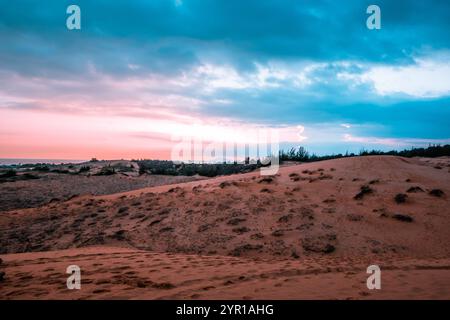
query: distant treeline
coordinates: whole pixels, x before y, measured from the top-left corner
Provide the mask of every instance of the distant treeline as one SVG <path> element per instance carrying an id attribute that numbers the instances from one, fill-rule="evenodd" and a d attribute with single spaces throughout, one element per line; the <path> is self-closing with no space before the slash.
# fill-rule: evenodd
<path id="1" fill-rule="evenodd" d="M 263 166 L 259 160 L 251 161 L 247 158 L 245 163 L 220 163 L 216 164 L 208 163 L 177 163 L 167 160 L 132 160 L 138 163 L 139 167 L 139 174 L 147 173 L 165 175 L 177 175 L 190 176 L 198 174 L 199 176 L 213 177 L 221 175 L 226 175 L 238 173 L 243 173 L 252 171 Z M 399 151 L 394 150 L 386 152 L 375 150 L 370 151 L 366 150 L 361 150 L 358 154 L 352 153 L 338 154 L 319 156 L 309 153 L 304 147 L 292 148 L 288 151 L 282 150 L 279 153 L 280 164 L 284 161 L 312 162 L 339 158 L 374 155 L 389 155 L 407 157 L 429 157 L 450 156 L 450 145 L 440 146 L 442 145 L 431 145 L 426 148 L 412 148 L 407 150 Z"/>
<path id="2" fill-rule="evenodd" d="M 291 161 L 310 162 L 333 159 L 359 156 L 382 155 L 387 155 L 407 157 L 427 157 L 434 158 L 432 157 L 450 156 L 450 145 L 431 145 L 426 148 L 413 148 L 400 151 L 393 150 L 385 152 L 378 150 L 361 150 L 358 154 L 352 153 L 338 154 L 319 156 L 314 154 L 310 155 L 304 147 L 292 148 L 287 151 L 281 150 L 279 154 L 280 161 Z"/>
<path id="3" fill-rule="evenodd" d="M 263 165 L 259 159 L 250 159 L 247 156 L 244 163 L 179 163 L 168 160 L 130 160 L 137 163 L 139 167 L 139 174 L 152 174 L 180 176 L 190 176 L 197 175 L 211 177 L 250 172 L 264 166 L 270 165 L 270 162 Z M 362 150 L 357 154 L 353 153 L 337 154 L 318 156 L 314 154 L 310 154 L 304 147 L 292 148 L 288 151 L 282 150 L 279 153 L 279 162 L 287 161 L 306 162 L 310 162 L 349 157 L 377 155 L 387 155 L 407 157 L 431 157 L 450 156 L 450 145 L 431 145 L 426 148 L 413 148 L 401 151 L 394 150 L 385 152 L 377 150 Z M 85 165 L 78 167 L 69 164 L 67 168 L 60 168 L 57 165 L 45 164 L 0 166 L 0 169 L 6 169 L 0 171 L 0 182 L 21 179 L 36 179 L 39 177 L 28 173 L 19 176 L 14 169 L 28 169 L 35 172 L 46 172 L 70 174 L 90 173 L 92 167 Z M 133 172 L 133 166 L 119 164 L 113 165 L 107 164 L 97 172 L 91 174 L 95 176 L 110 175 L 122 172 Z M 95 157 L 91 162 L 99 162 Z"/>
<path id="4" fill-rule="evenodd" d="M 165 175 L 175 175 L 192 176 L 197 174 L 201 176 L 212 177 L 220 175 L 226 175 L 238 173 L 246 173 L 254 170 L 262 166 L 259 162 L 256 164 L 241 164 L 239 163 L 213 164 L 181 163 L 177 163 L 167 160 L 137 160 L 139 167 L 139 173 L 142 174 L 147 173 Z"/>

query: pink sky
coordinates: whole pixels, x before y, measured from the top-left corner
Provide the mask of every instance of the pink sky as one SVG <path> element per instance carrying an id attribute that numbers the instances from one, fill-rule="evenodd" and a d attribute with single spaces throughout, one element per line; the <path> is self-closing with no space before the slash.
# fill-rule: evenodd
<path id="1" fill-rule="evenodd" d="M 262 127 L 255 124 L 244 124 L 224 119 L 218 119 L 203 117 L 201 121 L 194 117 L 169 114 L 164 115 L 134 114 L 131 107 L 129 115 L 88 114 L 80 112 L 66 112 L 58 113 L 50 110 L 20 109 L 0 109 L 1 128 L 0 135 L 0 158 L 88 159 L 95 157 L 99 159 L 137 159 L 141 158 L 164 159 L 170 159 L 172 149 L 181 138 L 188 139 L 199 139 L 205 142 L 248 143 L 256 143 L 255 132 Z M 285 127 L 276 129 L 283 141 L 299 141 L 305 138 L 301 136 L 303 128 L 299 127 Z"/>
<path id="2" fill-rule="evenodd" d="M 5 158 L 87 159 L 94 157 L 101 159 L 140 158 L 168 158 L 170 154 L 170 145 L 163 135 L 150 135 L 143 137 L 138 136 L 135 130 L 130 130 L 135 126 L 132 119 L 124 117 L 108 117 L 60 114 L 39 111 L 17 110 L 0 110 L 0 116 L 2 120 L 2 130 L 0 134 L 0 157 Z M 135 128 L 142 125 L 142 121 L 137 120 Z"/>

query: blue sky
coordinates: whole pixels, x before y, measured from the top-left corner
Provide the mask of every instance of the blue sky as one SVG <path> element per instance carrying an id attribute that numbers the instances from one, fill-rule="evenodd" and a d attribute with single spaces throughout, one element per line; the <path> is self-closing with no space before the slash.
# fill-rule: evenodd
<path id="1" fill-rule="evenodd" d="M 110 149 L 115 145 L 100 133 L 106 132 L 125 145 L 136 145 L 123 156 L 153 155 L 150 149 L 162 150 L 171 133 L 186 134 L 190 123 L 199 124 L 203 130 L 216 130 L 223 135 L 241 126 L 301 129 L 301 140 L 287 139 L 285 146 L 305 145 L 311 152 L 324 153 L 358 151 L 362 148 L 399 149 L 436 143 L 450 143 L 450 1 L 338 1 L 238 0 L 64 1 L 6 1 L 0 1 L 0 124 L 0 157 L 86 157 L 105 145 Z M 66 28 L 66 7 L 76 3 L 81 9 L 82 30 L 70 31 Z M 366 26 L 366 7 L 376 3 L 381 9 L 382 30 L 369 30 Z M 80 135 L 89 140 L 94 135 L 100 142 L 83 147 L 74 137 Z M 36 143 L 27 142 L 27 134 L 36 137 Z M 121 156 L 104 150 L 105 157 Z M 52 122 L 64 122 L 62 128 Z"/>

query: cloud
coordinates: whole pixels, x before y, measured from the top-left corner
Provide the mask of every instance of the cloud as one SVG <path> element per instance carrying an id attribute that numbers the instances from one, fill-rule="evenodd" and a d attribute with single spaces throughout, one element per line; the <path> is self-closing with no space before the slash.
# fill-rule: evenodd
<path id="1" fill-rule="evenodd" d="M 343 137 L 343 141 L 360 143 L 368 145 L 379 145 L 388 146 L 393 148 L 417 146 L 427 146 L 431 144 L 450 144 L 450 138 L 444 139 L 432 139 L 410 138 L 401 138 L 403 139 L 395 138 L 390 138 L 368 137 L 362 137 L 354 136 L 346 133 Z"/>
<path id="2" fill-rule="evenodd" d="M 214 92 L 221 89 L 233 89 L 237 90 L 256 89 L 279 88 L 283 86 L 301 88 L 312 84 L 312 79 L 308 78 L 309 74 L 313 72 L 317 67 L 315 63 L 307 64 L 290 64 L 289 66 L 284 63 L 278 62 L 270 62 L 263 64 L 254 62 L 254 68 L 246 71 L 241 71 L 230 65 L 221 65 L 205 63 L 198 66 L 187 72 L 183 73 L 183 76 L 174 81 L 181 86 L 188 87 L 201 86 L 206 92 Z"/>
<path id="3" fill-rule="evenodd" d="M 412 60 L 410 55 L 425 47 L 436 50 L 448 48 L 450 44 L 447 31 L 450 27 L 450 23 L 446 13 L 450 11 L 450 4 L 445 1 L 397 1 L 381 0 L 377 3 L 382 9 L 383 29 L 375 33 L 365 27 L 366 10 L 367 4 L 363 2 L 349 2 L 344 6 L 331 0 L 318 0 L 313 3 L 293 0 L 242 1 L 232 0 L 205 1 L 201 0 L 179 1 L 154 0 L 150 1 L 137 0 L 132 2 L 122 0 L 112 1 L 100 0 L 96 1 L 82 0 L 76 1 L 82 10 L 83 28 L 81 33 L 71 33 L 65 29 L 65 10 L 70 1 L 56 1 L 43 4 L 32 0 L 24 0 L 13 4 L 7 0 L 0 0 L 0 36 L 3 42 L 9 44 L 0 49 L 0 65 L 3 70 L 15 70 L 27 74 L 66 77 L 70 74 L 86 71 L 87 61 L 91 61 L 102 72 L 117 76 L 151 72 L 171 74 L 187 70 L 200 63 L 227 64 L 242 70 L 254 68 L 254 62 L 266 63 L 275 60 L 295 61 L 302 60 L 316 60 L 322 62 L 349 60 L 360 60 L 372 63 L 405 63 Z"/>
<path id="4" fill-rule="evenodd" d="M 341 3 L 329 0 L 308 1 L 286 0 L 246 0 L 133 1 L 79 0 L 83 19 L 81 32 L 70 32 L 65 27 L 67 1 L 39 2 L 30 0 L 14 1 L 0 0 L 0 68 L 0 110 L 5 116 L 0 122 L 0 135 L 5 128 L 6 119 L 21 112 L 59 116 L 102 117 L 115 124 L 119 118 L 128 126 L 140 126 L 140 120 L 155 124 L 154 131 L 167 133 L 167 128 L 185 134 L 189 125 L 197 122 L 222 121 L 229 124 L 230 130 L 220 129 L 220 135 L 231 135 L 241 126 L 267 126 L 284 132 L 287 140 L 297 143 L 328 144 L 338 141 L 343 134 L 381 139 L 418 137 L 434 140 L 448 137 L 450 125 L 450 54 L 449 21 L 450 1 L 377 1 L 382 11 L 382 29 L 374 33 L 365 27 L 367 3 L 360 2 Z M 72 126 L 80 123 L 67 121 L 66 131 L 75 130 Z M 299 124 L 304 127 L 305 133 L 297 134 Z M 204 123 L 201 130 L 213 129 Z"/>
<path id="5" fill-rule="evenodd" d="M 395 66 L 376 66 L 360 76 L 361 82 L 371 82 L 378 94 L 383 95 L 404 94 L 415 97 L 424 98 L 430 98 L 450 95 L 450 53 L 447 53 L 446 58 L 442 60 L 433 59 L 428 57 L 415 59 L 414 64 L 399 67 Z"/>

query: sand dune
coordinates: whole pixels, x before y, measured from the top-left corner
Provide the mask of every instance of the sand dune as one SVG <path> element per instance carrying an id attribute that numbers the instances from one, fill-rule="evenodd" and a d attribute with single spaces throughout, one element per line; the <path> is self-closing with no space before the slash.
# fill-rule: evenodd
<path id="1" fill-rule="evenodd" d="M 6 276 L 0 296 L 4 298 L 43 297 L 72 298 L 302 298 L 450 298 L 450 246 L 450 174 L 448 170 L 449 160 L 442 158 L 438 169 L 434 163 L 416 159 L 382 156 L 341 159 L 284 167 L 274 177 L 260 177 L 258 172 L 142 189 L 119 194 L 100 196 L 82 196 L 63 202 L 56 201 L 42 207 L 4 212 L 0 217 L 0 246 L 6 266 Z M 64 288 L 66 281 L 60 282 L 61 272 L 70 261 L 85 264 L 87 275 L 86 291 L 75 293 Z M 380 264 L 388 289 L 368 293 L 365 284 L 367 265 Z M 104 282 L 101 287 L 94 285 L 96 281 Z M 26 292 L 32 286 L 36 291 Z M 49 283 L 40 283 L 47 278 Z"/>

